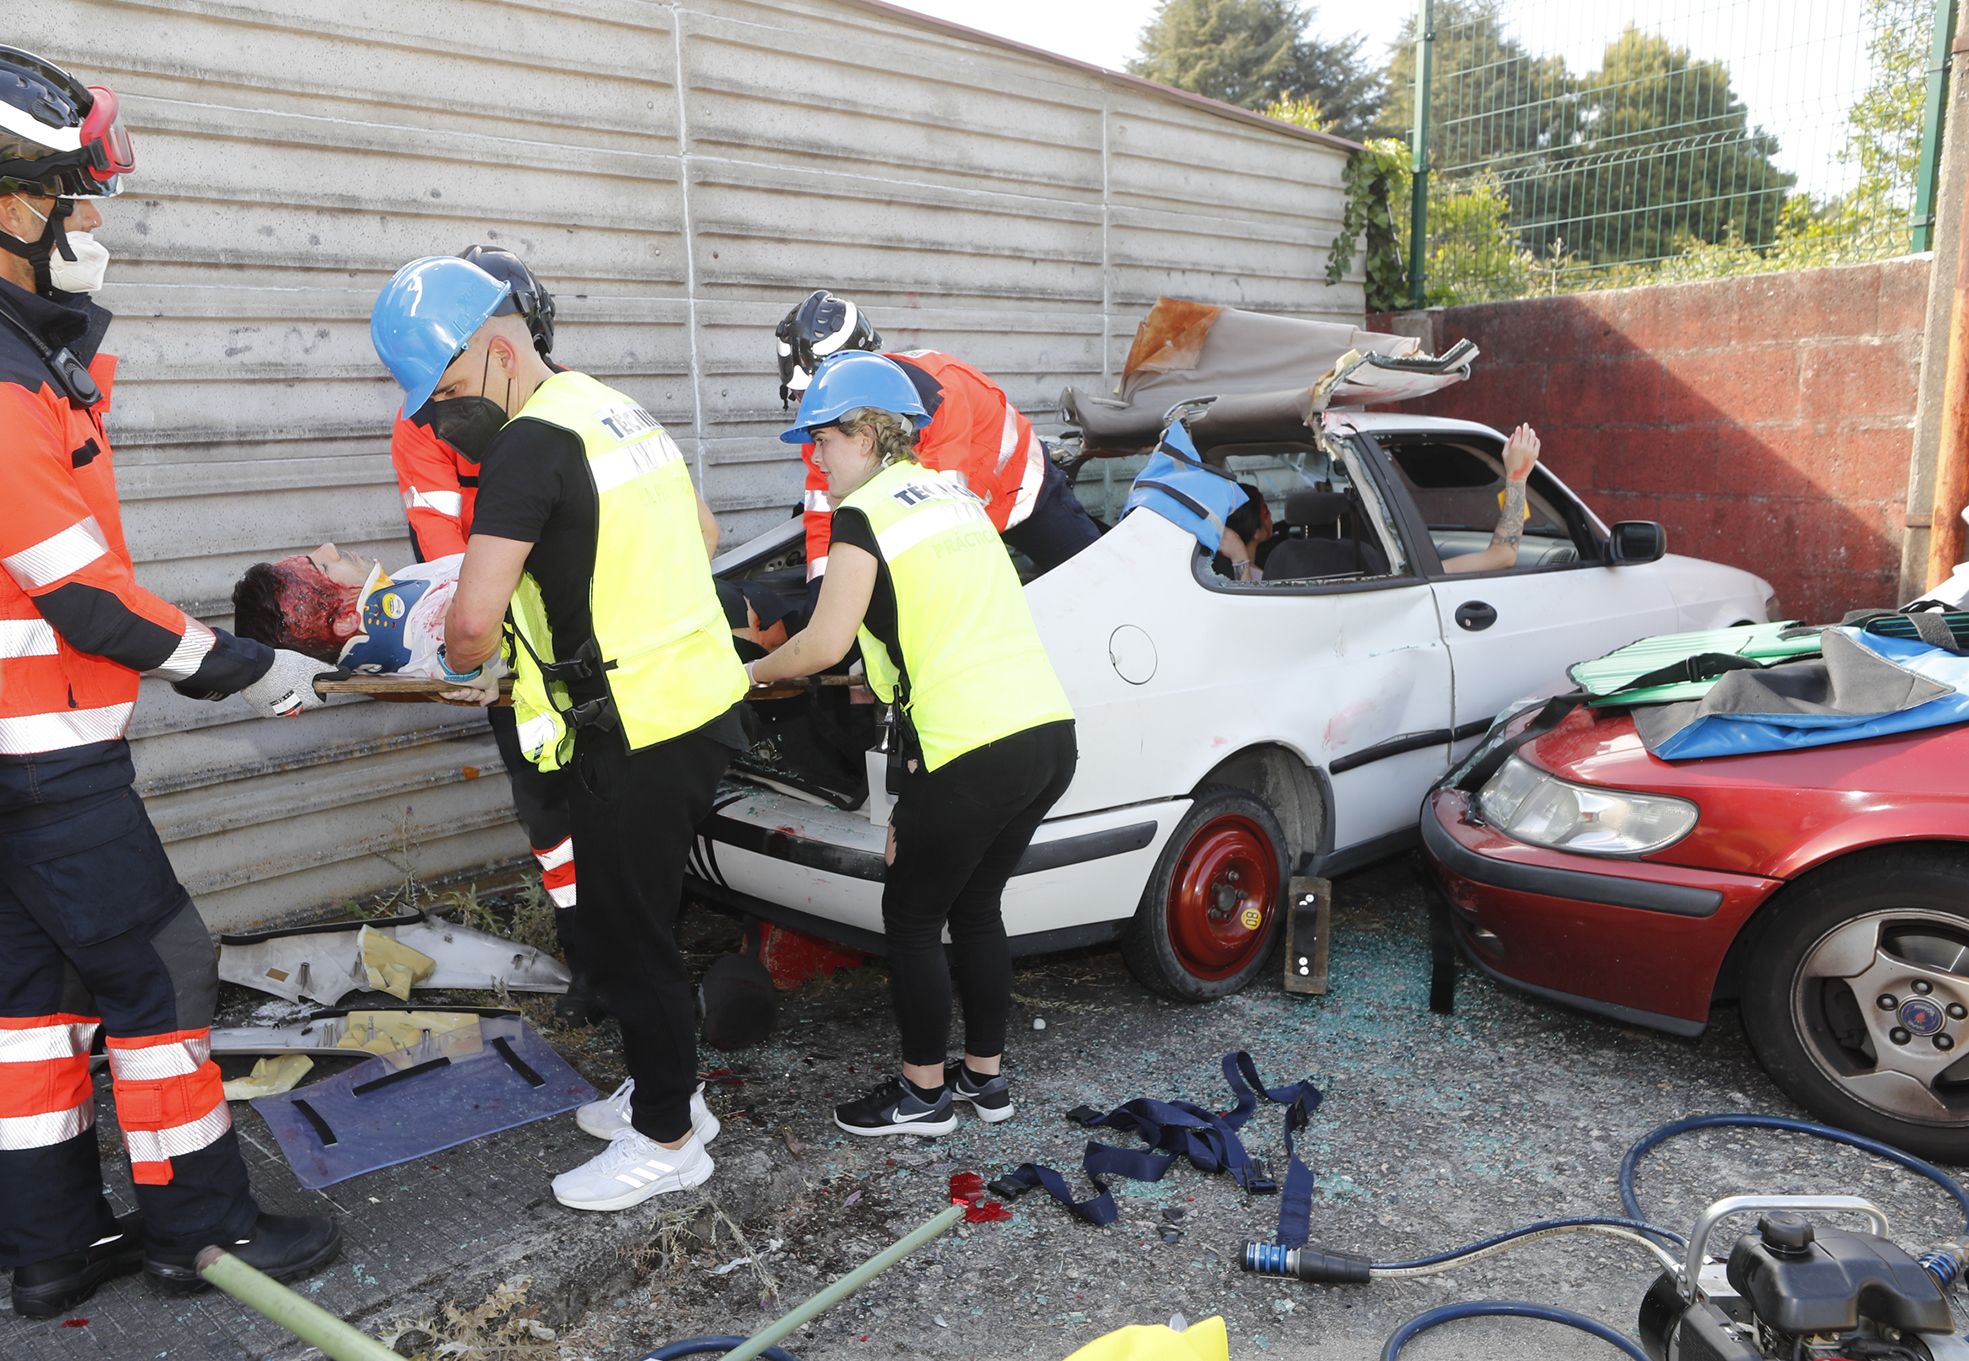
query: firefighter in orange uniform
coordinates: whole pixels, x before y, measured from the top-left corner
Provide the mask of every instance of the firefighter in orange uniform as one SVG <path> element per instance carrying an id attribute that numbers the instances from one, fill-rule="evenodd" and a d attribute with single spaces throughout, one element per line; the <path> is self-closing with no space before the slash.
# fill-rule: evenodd
<path id="1" fill-rule="evenodd" d="M 136 795 L 127 731 L 142 674 L 164 678 L 195 698 L 240 693 L 262 714 L 293 714 L 323 703 L 312 682 L 334 668 L 209 628 L 137 585 L 123 532 L 105 420 L 115 359 L 99 350 L 110 316 L 88 296 L 100 286 L 109 255 L 91 234 L 135 159 L 112 92 L 84 84 L 35 55 L 0 45 L 0 478 L 9 502 L 0 523 L 0 1267 L 11 1267 L 14 1311 L 29 1318 L 60 1315 L 107 1279 L 142 1268 L 167 1293 L 200 1289 L 192 1256 L 214 1242 L 284 1280 L 313 1272 L 333 1257 L 339 1238 L 333 1220 L 262 1214 L 253 1199 L 208 1039 L 217 982 L 212 942 Z M 89 1051 L 101 1029 L 139 1212 L 118 1219 L 103 1195 Z"/>
<path id="2" fill-rule="evenodd" d="M 984 501 L 987 515 L 1006 543 L 1031 559 L 1042 574 L 1098 539 L 1101 530 L 1075 498 L 1064 474 L 1048 457 L 1044 443 L 1002 389 L 975 367 L 935 349 L 887 353 L 909 376 L 932 419 L 920 435 L 916 453 L 923 467 L 960 475 L 970 491 Z M 782 406 L 791 406 L 806 389 L 820 360 L 848 349 L 881 352 L 882 338 L 855 303 L 820 289 L 787 314 L 775 331 Z M 810 443 L 801 449 L 807 472 L 803 503 L 810 602 L 825 571 L 833 505 Z"/>

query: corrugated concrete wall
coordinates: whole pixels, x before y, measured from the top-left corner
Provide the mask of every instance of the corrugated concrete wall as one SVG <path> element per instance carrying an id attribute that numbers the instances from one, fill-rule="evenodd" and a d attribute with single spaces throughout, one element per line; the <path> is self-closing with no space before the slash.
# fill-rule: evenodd
<path id="1" fill-rule="evenodd" d="M 1861 265 L 1443 309 L 1421 314 L 1439 347 L 1469 337 L 1484 351 L 1470 381 L 1407 408 L 1486 421 L 1502 430 L 1527 419 L 1542 433 L 1545 459 L 1607 519 L 1653 519 L 1666 525 L 1670 550 L 1749 568 L 1773 583 L 1785 614 L 1815 622 L 1835 620 L 1848 609 L 1899 604 L 1898 581 L 1931 258 L 1918 256 Z"/>
<path id="2" fill-rule="evenodd" d="M 994 374 L 1037 419 L 1064 386 L 1113 372 L 1139 314 L 1161 292 L 1309 316 L 1358 319 L 1360 286 L 1320 282 L 1340 209 L 1344 146 L 857 0 L 811 0 L 796 7 L 736 0 L 45 0 L 8 8 L 5 37 L 121 91 L 137 140 L 140 173 L 110 211 L 112 347 L 124 357 L 112 420 L 130 536 L 144 582 L 224 626 L 231 583 L 247 564 L 332 538 L 393 563 L 409 558 L 386 452 L 395 393 L 369 350 L 366 311 L 390 271 L 408 258 L 486 241 L 516 249 L 552 284 L 561 305 L 560 357 L 642 398 L 678 434 L 732 543 L 786 515 L 800 486 L 781 428 L 769 328 L 809 288 L 834 286 L 863 302 L 893 345 L 950 348 Z M 522 854 L 495 753 L 478 720 L 435 707 L 350 703 L 291 722 L 252 722 L 240 703 L 194 704 L 147 685 L 137 723 L 140 783 L 182 874 L 215 925 L 238 924 Z"/>

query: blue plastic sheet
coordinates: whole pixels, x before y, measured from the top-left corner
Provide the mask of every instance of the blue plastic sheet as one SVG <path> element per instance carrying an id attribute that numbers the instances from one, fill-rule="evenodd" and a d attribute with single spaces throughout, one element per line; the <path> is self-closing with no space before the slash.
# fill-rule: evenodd
<path id="1" fill-rule="evenodd" d="M 1705 713 L 1649 749 L 1663 760 L 1685 760 L 1816 747 L 1955 724 L 1969 721 L 1969 657 L 1915 641 L 1893 638 L 1849 628 L 1837 630 L 1864 649 L 1914 675 L 1951 689 L 1952 693 L 1898 711 L 1873 713 L 1827 711 L 1822 713 L 1737 711 Z"/>
<path id="2" fill-rule="evenodd" d="M 569 1111 L 596 1098 L 597 1092 L 518 1016 L 482 1020 L 479 1026 L 434 1036 L 416 1049 L 368 1059 L 345 1072 L 284 1094 L 255 1099 L 251 1104 L 267 1122 L 302 1186 L 315 1190 L 372 1171 L 421 1158 L 485 1136 Z"/>

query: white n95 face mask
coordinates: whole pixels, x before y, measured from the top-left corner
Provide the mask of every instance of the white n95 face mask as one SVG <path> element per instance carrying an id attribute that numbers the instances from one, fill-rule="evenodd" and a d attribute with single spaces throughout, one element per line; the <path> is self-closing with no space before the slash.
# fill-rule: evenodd
<path id="1" fill-rule="evenodd" d="M 49 259 L 50 281 L 53 287 L 64 292 L 79 294 L 93 294 L 103 286 L 110 257 L 109 249 L 94 239 L 91 232 L 70 232 L 65 234 L 70 248 L 77 258 L 71 262 L 58 250 L 52 252 Z"/>
<path id="2" fill-rule="evenodd" d="M 64 233 L 70 249 L 76 258 L 71 261 L 52 242 L 48 242 L 49 281 L 55 289 L 68 293 L 92 294 L 103 286 L 110 257 L 107 248 L 95 240 L 90 231 L 73 231 Z M 17 193 L 14 197 L 32 214 L 46 225 L 50 221 Z"/>

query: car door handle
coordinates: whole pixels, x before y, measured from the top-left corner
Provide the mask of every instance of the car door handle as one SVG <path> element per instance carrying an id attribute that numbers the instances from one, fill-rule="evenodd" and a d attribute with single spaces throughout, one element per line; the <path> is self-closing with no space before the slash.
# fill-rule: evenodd
<path id="1" fill-rule="evenodd" d="M 1454 619 L 1459 627 L 1470 632 L 1480 631 L 1489 627 L 1497 621 L 1497 610 L 1483 601 L 1470 601 L 1459 606 L 1454 613 Z"/>

